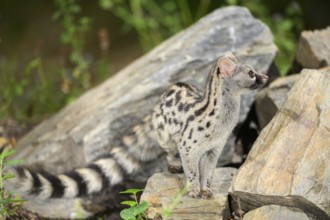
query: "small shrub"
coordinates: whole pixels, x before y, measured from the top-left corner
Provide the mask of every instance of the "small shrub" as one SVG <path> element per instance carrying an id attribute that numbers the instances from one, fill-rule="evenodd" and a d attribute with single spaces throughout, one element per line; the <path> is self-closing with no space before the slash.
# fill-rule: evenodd
<path id="1" fill-rule="evenodd" d="M 17 213 L 18 205 L 23 202 L 23 200 L 16 198 L 12 198 L 10 192 L 6 192 L 3 187 L 4 182 L 7 178 L 8 179 L 16 177 L 13 174 L 9 173 L 5 173 L 6 169 L 13 165 L 16 165 L 21 163 L 21 161 L 15 160 L 9 160 L 5 162 L 5 159 L 15 153 L 15 150 L 6 151 L 5 149 L 0 155 L 0 218 L 3 219 L 7 218 L 11 216 L 15 216 Z"/>
<path id="2" fill-rule="evenodd" d="M 144 190 L 142 189 L 129 189 L 127 190 L 119 193 L 124 194 L 129 194 L 133 195 L 134 200 L 130 200 L 121 202 L 121 204 L 130 206 L 128 207 L 130 208 L 123 209 L 120 213 L 121 218 L 125 220 L 138 220 L 147 219 L 145 212 L 146 211 L 148 207 L 148 203 L 144 201 L 140 203 L 138 201 L 137 197 L 137 193 L 141 192 Z"/>

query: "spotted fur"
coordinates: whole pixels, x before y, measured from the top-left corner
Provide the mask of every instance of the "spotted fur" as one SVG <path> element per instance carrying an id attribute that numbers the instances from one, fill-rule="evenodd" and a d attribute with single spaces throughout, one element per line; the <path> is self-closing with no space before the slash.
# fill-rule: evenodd
<path id="1" fill-rule="evenodd" d="M 232 53 L 228 52 L 222 57 L 218 61 L 215 67 L 210 72 L 204 93 L 193 86 L 183 83 L 177 83 L 170 87 L 161 97 L 154 109 L 153 118 L 153 123 L 155 128 L 158 141 L 161 146 L 167 153 L 167 158 L 169 165 L 169 171 L 174 173 L 184 170 L 187 180 L 187 185 L 191 186 L 189 195 L 193 197 L 201 197 L 206 198 L 211 196 L 210 186 L 212 175 L 218 159 L 229 136 L 237 122 L 239 113 L 240 95 L 262 86 L 268 80 L 268 76 L 256 73 L 251 66 L 238 62 Z"/>

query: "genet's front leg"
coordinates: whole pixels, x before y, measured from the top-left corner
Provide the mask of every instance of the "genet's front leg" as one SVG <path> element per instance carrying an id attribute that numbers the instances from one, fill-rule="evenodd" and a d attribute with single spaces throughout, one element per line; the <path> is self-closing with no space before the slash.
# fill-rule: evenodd
<path id="1" fill-rule="evenodd" d="M 200 188 L 201 190 L 200 183 L 200 174 L 198 164 L 199 164 L 200 156 L 193 152 L 188 152 L 184 149 L 180 151 L 181 160 L 183 168 L 187 180 L 186 185 L 188 189 L 188 195 L 191 197 L 196 198 L 200 196 Z"/>
<path id="2" fill-rule="evenodd" d="M 202 157 L 200 163 L 201 186 L 201 190 L 200 197 L 204 199 L 212 197 L 212 192 L 210 189 L 213 174 L 216 167 L 217 162 L 221 152 L 221 150 L 217 148 L 207 151 Z"/>

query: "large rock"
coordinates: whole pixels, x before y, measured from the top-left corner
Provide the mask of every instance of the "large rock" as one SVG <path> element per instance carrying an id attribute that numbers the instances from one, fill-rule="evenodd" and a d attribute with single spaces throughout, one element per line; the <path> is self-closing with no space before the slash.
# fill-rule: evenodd
<path id="1" fill-rule="evenodd" d="M 228 7 L 215 11 L 187 29 L 169 39 L 150 52 L 122 70 L 99 86 L 87 92 L 73 103 L 62 110 L 56 115 L 42 123 L 18 142 L 15 159 L 23 159 L 27 165 L 34 169 L 42 168 L 55 174 L 68 171 L 73 168 L 83 166 L 97 158 L 110 152 L 113 147 L 124 147 L 122 137 L 131 133 L 131 128 L 140 123 L 144 117 L 150 113 L 161 93 L 171 84 L 178 81 L 191 82 L 199 87 L 203 88 L 210 70 L 218 58 L 230 49 L 240 61 L 251 64 L 258 72 L 267 72 L 274 59 L 277 49 L 273 42 L 273 37 L 268 27 L 253 17 L 247 9 L 239 7 Z M 163 170 L 166 166 L 165 157 L 159 157 L 151 164 L 140 163 L 141 172 L 135 175 L 130 175 L 129 179 L 135 182 L 144 181 L 154 172 Z M 240 120 L 244 120 L 250 105 L 254 100 L 254 94 L 242 98 L 242 111 Z M 222 157 L 222 161 L 229 161 L 232 148 L 229 144 Z M 46 217 L 49 208 L 45 206 L 42 212 L 38 207 L 39 212 Z M 62 211 L 63 217 L 70 215 L 67 209 Z M 118 192 L 112 191 L 108 197 L 112 197 Z M 145 143 L 151 144 L 151 140 L 146 139 Z M 70 200 L 73 208 L 75 202 Z M 65 204 L 70 203 L 67 199 Z"/>
<path id="2" fill-rule="evenodd" d="M 305 68 L 319 68 L 330 65 L 330 27 L 322 30 L 309 31 L 305 31 L 301 34 L 299 42 L 298 47 L 296 58 L 299 63 Z"/>
<path id="3" fill-rule="evenodd" d="M 294 75 L 287 76 L 285 77 L 281 77 L 272 82 L 268 87 L 262 90 L 257 94 L 256 101 L 256 111 L 260 128 L 263 129 L 271 120 L 275 115 L 277 113 L 278 109 L 282 107 L 287 97 L 288 93 L 294 84 L 300 77 L 299 73 Z"/>
<path id="4" fill-rule="evenodd" d="M 287 99 L 274 118 L 263 130 L 254 145 L 245 162 L 232 182 L 230 193 L 234 201 L 240 201 L 240 206 L 243 211 L 248 211 L 264 205 L 275 204 L 299 208 L 303 210 L 307 215 L 317 219 L 329 219 L 330 209 L 330 116 L 330 71 L 323 72 L 315 70 L 303 70 L 300 79 L 295 84 L 289 93 Z"/>
<path id="5" fill-rule="evenodd" d="M 296 208 L 291 208 L 282 206 L 274 205 L 270 205 L 268 206 L 264 206 L 255 210 L 251 211 L 244 215 L 243 220 L 313 220 L 307 216 L 303 211 Z"/>
<path id="6" fill-rule="evenodd" d="M 148 202 L 149 206 L 147 214 L 149 219 L 161 219 L 165 213 L 165 209 L 170 209 L 170 216 L 166 219 L 173 219 L 177 220 L 184 219 L 214 220 L 227 219 L 230 215 L 227 199 L 228 195 L 228 191 L 233 177 L 237 171 L 235 168 L 217 168 L 215 171 L 211 187 L 213 193 L 213 197 L 207 200 L 192 198 L 185 195 L 183 197 L 181 192 L 184 190 L 186 181 L 184 174 L 157 173 L 150 177 L 148 181 L 145 189 L 140 200 Z"/>

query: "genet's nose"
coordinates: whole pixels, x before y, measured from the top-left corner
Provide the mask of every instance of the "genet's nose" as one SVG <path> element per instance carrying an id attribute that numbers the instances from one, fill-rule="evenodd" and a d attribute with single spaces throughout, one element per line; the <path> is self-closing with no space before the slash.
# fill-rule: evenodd
<path id="1" fill-rule="evenodd" d="M 262 74 L 261 77 L 262 82 L 264 83 L 268 81 L 269 77 L 268 75 Z"/>

